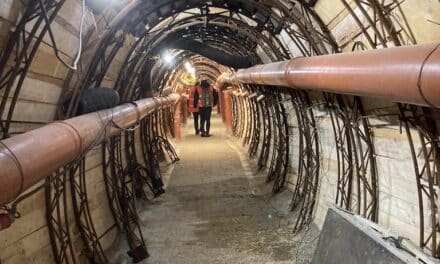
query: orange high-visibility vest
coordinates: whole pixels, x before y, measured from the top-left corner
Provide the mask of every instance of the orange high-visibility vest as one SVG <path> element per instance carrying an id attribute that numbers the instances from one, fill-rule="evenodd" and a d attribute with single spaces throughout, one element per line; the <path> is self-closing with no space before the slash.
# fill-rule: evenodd
<path id="1" fill-rule="evenodd" d="M 199 86 L 194 85 L 194 86 L 191 87 L 189 91 L 188 106 L 188 112 L 194 113 L 192 112 L 197 112 L 199 111 L 198 102 L 196 105 L 198 106 L 194 107 L 194 96 L 196 91 L 198 91 Z"/>

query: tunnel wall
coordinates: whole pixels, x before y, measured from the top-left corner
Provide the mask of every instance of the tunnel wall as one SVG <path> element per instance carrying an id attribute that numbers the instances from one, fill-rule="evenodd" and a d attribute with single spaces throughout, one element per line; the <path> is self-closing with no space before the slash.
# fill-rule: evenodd
<path id="1" fill-rule="evenodd" d="M 400 6 L 411 29 L 418 43 L 436 43 L 440 38 L 440 34 L 437 23 L 440 19 L 440 15 L 438 11 L 438 2 L 434 0 L 419 1 L 415 0 L 408 0 L 401 2 Z M 360 33 L 360 29 L 343 5 L 341 1 L 319 0 L 315 6 L 316 11 L 332 33 L 339 44 L 343 47 L 345 51 L 350 51 L 350 44 L 353 37 Z M 402 16 L 395 9 L 392 16 L 403 25 L 405 23 Z M 361 12 L 352 1 L 348 1 L 357 14 Z M 366 39 L 361 34 L 354 40 L 359 40 L 366 43 Z M 367 26 L 367 21 L 363 19 L 362 23 Z M 393 1 L 385 1 L 390 4 Z M 372 32 L 371 27 L 367 31 Z"/>
<path id="2" fill-rule="evenodd" d="M 373 142 L 378 179 L 378 223 L 395 231 L 405 237 L 410 239 L 414 245 L 419 245 L 420 230 L 419 201 L 417 184 L 411 152 L 409 140 L 399 116 L 398 108 L 396 103 L 382 99 L 370 98 L 361 98 L 369 124 Z M 314 115 L 316 119 L 319 138 L 320 162 L 320 175 L 316 206 L 314 210 L 314 223 L 321 229 L 329 205 L 335 203 L 338 181 L 338 163 L 336 153 L 336 142 L 328 107 L 324 107 L 324 99 L 322 94 L 311 92 Z M 337 41 L 342 47 L 341 52 L 351 52 L 354 41 L 362 42 L 367 47 L 368 43 L 353 18 L 340 1 L 319 0 L 314 9 L 331 31 Z M 418 44 L 431 43 L 438 43 L 440 36 L 437 23 L 440 19 L 440 9 L 437 1 L 404 1 L 400 6 Z M 285 185 L 294 192 L 297 181 L 298 161 L 298 126 L 294 108 L 286 97 L 283 103 L 286 109 L 289 128 L 289 151 L 290 161 L 289 176 Z M 423 197 L 425 237 L 429 237 L 433 224 L 430 218 L 429 202 L 426 196 Z M 416 130 L 411 128 L 412 139 L 419 165 L 424 163 L 421 142 Z M 289 46 L 290 51 L 297 56 L 301 56 L 295 45 L 282 32 L 281 36 Z M 400 24 L 406 22 L 399 12 L 393 12 L 393 16 Z M 439 110 L 433 110 L 432 116 L 437 124 L 440 124 Z M 357 190 L 353 189 L 352 210 L 355 211 Z M 360 15 L 360 11 L 353 2 L 348 1 L 356 13 Z M 276 94 L 277 88 L 267 88 Z M 390 39 L 387 45 L 392 48 L 393 44 Z M 364 25 L 368 25 L 367 20 L 361 20 Z M 412 43 L 408 40 L 404 44 L 409 45 Z M 270 149 L 272 154 L 273 146 L 273 140 Z M 259 55 L 265 55 L 260 50 Z M 370 34 L 372 29 L 367 27 Z M 427 254 L 431 253 L 426 249 Z"/>
<path id="3" fill-rule="evenodd" d="M 22 132 L 33 129 L 53 120 L 56 110 L 56 105 L 62 89 L 63 81 L 66 77 L 67 71 L 55 57 L 47 37 L 39 49 L 25 81 L 23 90 L 17 103 L 17 108 L 12 119 L 25 122 L 12 125 L 12 132 Z M 49 263 L 53 261 L 45 213 L 45 204 L 44 191 L 40 191 L 20 206 L 19 211 L 24 216 L 15 222 L 15 228 L 3 231 L 0 235 L 0 257 L 1 263 L 26 263 L 31 259 L 37 263 Z M 77 30 L 76 25 L 68 25 L 71 30 L 67 30 L 67 21 L 78 21 L 80 7 L 74 3 L 76 1 L 71 1 L 71 6 L 62 9 L 61 14 L 62 19 L 54 23 L 53 29 L 56 35 L 57 40 L 63 43 L 60 47 L 66 59 L 68 54 L 72 57 L 75 52 L 76 38 L 72 30 Z M 20 12 L 24 12 L 20 1 L 8 0 L 0 2 L 0 12 L 1 30 L 0 45 L 3 49 L 8 39 L 8 31 L 13 29 Z M 63 21 L 66 28 L 63 28 Z"/>
<path id="4" fill-rule="evenodd" d="M 68 71 L 55 56 L 52 48 L 52 44 L 48 35 L 46 34 L 36 53 L 24 82 L 17 104 L 12 120 L 16 121 L 12 125 L 11 133 L 21 133 L 37 127 L 54 119 L 58 102 Z M 59 49 L 61 53 L 61 57 L 68 61 L 72 60 L 77 51 L 78 36 L 78 23 L 80 15 L 80 7 L 77 1 L 69 0 L 65 4 L 60 10 L 56 19 L 52 24 L 52 29 Z M 1 15 L 1 32 L 0 45 L 6 45 L 8 38 L 6 33 L 10 30 L 14 30 L 14 25 L 19 17 L 20 12 L 24 12 L 20 1 L 7 0 L 0 3 L 2 12 Z M 93 23 L 89 13 L 85 18 L 85 31 L 91 27 Z M 30 26 L 27 30 L 31 30 Z"/>
<path id="5" fill-rule="evenodd" d="M 408 138 L 398 119 L 398 111 L 395 103 L 384 100 L 379 100 L 372 98 L 361 98 L 367 115 L 374 116 L 369 119 L 372 129 L 373 140 L 376 156 L 379 190 L 379 214 L 378 223 L 393 230 L 410 239 L 415 245 L 419 245 L 419 208 L 416 181 Z M 322 227 L 329 204 L 335 202 L 337 185 L 337 164 L 334 135 L 330 117 L 327 111 L 314 106 L 314 111 L 317 121 L 320 139 L 321 157 L 320 183 L 317 204 L 314 221 L 318 227 Z M 408 0 L 400 5 L 418 44 L 439 42 L 440 36 L 440 31 L 435 21 L 440 21 L 440 13 L 438 2 L 433 0 L 424 1 Z M 317 13 L 328 27 L 338 43 L 342 45 L 343 52 L 351 52 L 352 37 L 359 34 L 354 40 L 363 42 L 368 45 L 358 26 L 340 1 L 320 0 L 315 7 Z M 293 144 L 291 151 L 292 160 L 291 164 L 293 171 L 297 171 L 296 151 L 297 145 Z M 415 130 L 411 130 L 417 154 L 421 152 L 420 141 Z M 429 211 L 425 211 L 425 230 L 429 230 L 432 225 L 429 219 Z M 396 19 L 403 25 L 404 21 L 398 12 L 393 12 Z M 290 117 L 289 124 L 294 130 L 296 123 L 295 117 Z M 374 117 L 375 114 L 385 114 L 394 115 L 387 118 Z M 352 1 L 352 7 L 358 15 L 359 10 Z M 321 95 L 315 95 L 317 101 L 323 100 Z M 288 182 L 295 183 L 295 174 Z M 428 201 L 424 199 L 425 209 Z M 363 20 L 363 24 L 367 26 L 367 21 Z M 437 124 L 439 119 L 437 114 Z"/>
<path id="6" fill-rule="evenodd" d="M 416 183 L 409 145 L 405 134 L 400 133 L 400 127 L 396 124 L 388 124 L 384 127 L 371 129 L 374 136 L 374 143 L 376 156 L 379 190 L 379 224 L 390 228 L 409 238 L 416 244 L 418 243 L 419 231 L 419 209 Z M 321 228 L 324 222 L 326 213 L 330 203 L 334 203 L 336 199 L 337 182 L 338 178 L 335 144 L 332 128 L 330 116 L 315 109 L 319 117 L 318 125 L 322 154 L 321 166 L 320 185 L 315 218 L 314 222 Z M 358 194 L 355 187 L 352 195 Z M 384 123 L 380 120 L 376 121 L 380 123 Z M 374 120 L 369 120 L 374 124 Z M 397 124 L 397 119 L 393 121 Z M 355 198 L 353 203 L 356 203 Z"/>
<path id="7" fill-rule="evenodd" d="M 64 88 L 65 81 L 68 77 L 68 71 L 55 56 L 49 36 L 46 34 L 36 53 L 20 93 L 12 120 L 17 121 L 11 124 L 11 134 L 22 133 L 34 129 L 52 121 L 56 118 L 57 105 Z M 0 232 L 0 263 L 4 264 L 13 263 L 54 263 L 46 218 L 45 193 L 44 189 L 18 205 L 18 212 L 22 215 L 13 224 L 12 228 Z M 86 164 L 87 184 L 89 189 L 88 196 L 91 213 L 99 235 L 115 223 L 109 208 L 102 173 L 102 157 L 101 148 L 99 147 L 87 155 Z M 79 1 L 73 0 L 67 0 L 52 23 L 52 29 L 62 58 L 70 63 L 76 55 L 78 44 L 78 33 L 81 10 Z M 0 50 L 5 47 L 8 39 L 8 30 L 14 30 L 14 25 L 23 10 L 21 1 L 7 0 L 0 2 Z M 78 230 L 75 225 L 75 219 L 70 198 L 70 186 L 68 186 L 68 218 L 72 235 L 72 243 L 81 261 L 86 262 L 83 250 L 83 245 Z M 104 79 L 107 86 L 112 88 L 120 66 L 125 58 L 126 53 L 118 55 L 110 69 L 109 74 Z M 94 29 L 94 21 L 91 13 L 87 10 L 85 15 L 84 34 L 84 42 L 89 39 L 86 33 Z M 115 228 L 113 231 L 102 240 L 103 246 L 107 249 L 116 237 Z M 100 27 L 102 18 L 97 17 L 96 23 Z"/>

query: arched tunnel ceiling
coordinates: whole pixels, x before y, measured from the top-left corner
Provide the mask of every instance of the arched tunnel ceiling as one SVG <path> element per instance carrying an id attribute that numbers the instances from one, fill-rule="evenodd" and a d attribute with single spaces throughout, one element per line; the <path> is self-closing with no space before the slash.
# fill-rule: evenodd
<path id="1" fill-rule="evenodd" d="M 298 3 L 284 1 L 267 1 L 263 2 L 247 1 L 134 1 L 123 7 L 113 23 L 113 32 L 118 32 L 117 28 L 125 33 L 129 32 L 136 41 L 129 56 L 130 61 L 136 60 L 144 76 L 140 81 L 145 93 L 151 93 L 148 89 L 160 89 L 154 79 L 162 80 L 164 75 L 168 72 L 160 60 L 161 53 L 165 50 L 175 48 L 185 48 L 184 39 L 192 41 L 199 45 L 207 47 L 210 52 L 214 51 L 214 55 L 208 57 L 226 64 L 235 68 L 263 62 L 277 61 L 291 58 L 295 56 L 292 51 L 303 56 L 326 53 L 330 50 L 337 50 L 330 35 L 326 36 L 312 18 L 301 19 L 303 10 L 297 8 Z M 105 51 L 113 39 L 110 32 L 107 36 L 107 40 L 102 40 L 99 51 Z M 291 41 L 294 45 L 289 48 L 285 45 L 286 40 Z M 229 55 L 230 59 L 226 58 L 219 59 L 219 54 Z M 283 33 L 287 38 L 279 37 Z M 156 75 L 150 78 L 150 73 Z M 157 68 L 163 68 L 159 72 Z"/>

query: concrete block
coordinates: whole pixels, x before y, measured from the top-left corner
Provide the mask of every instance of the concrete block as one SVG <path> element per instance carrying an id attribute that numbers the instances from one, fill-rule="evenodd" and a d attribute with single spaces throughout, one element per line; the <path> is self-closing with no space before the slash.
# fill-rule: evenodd
<path id="1" fill-rule="evenodd" d="M 415 178 L 411 181 L 406 179 L 402 177 L 393 177 L 388 174 L 380 174 L 379 181 L 379 190 L 382 195 L 390 195 L 401 199 L 413 204 L 418 204 L 418 198 L 416 182 Z"/>
<path id="2" fill-rule="evenodd" d="M 401 219 L 395 217 L 381 212 L 379 212 L 379 224 L 384 225 L 382 226 L 388 227 L 397 232 L 403 236 L 411 240 L 414 244 L 418 245 L 419 233 L 419 228 L 418 226 L 409 224 L 405 222 L 401 221 Z"/>
<path id="3" fill-rule="evenodd" d="M 49 248 L 49 236 L 47 227 L 45 226 L 31 233 L 14 243 L 6 247 L 2 248 L 2 263 L 29 263 L 30 259 L 37 254 L 42 254 L 46 258 L 51 258 L 51 251 L 42 251 L 43 248 Z"/>
<path id="4" fill-rule="evenodd" d="M 15 121 L 28 121 L 48 123 L 52 121 L 55 115 L 57 107 L 56 105 L 37 102 L 28 101 L 24 100 L 19 100 L 16 102 L 15 109 L 16 109 L 13 114 L 12 119 Z M 7 109 L 11 103 L 11 99 L 8 99 L 6 105 Z M 8 112 L 5 112 L 2 118 L 6 118 Z"/>
<path id="5" fill-rule="evenodd" d="M 16 123 L 12 122 L 10 126 L 9 133 L 12 135 L 26 132 L 40 127 L 44 125 L 45 124 L 31 123 Z"/>
<path id="6" fill-rule="evenodd" d="M 115 88 L 114 87 L 116 83 L 116 80 L 107 78 L 108 77 L 105 77 L 102 82 L 101 85 L 103 87 Z"/>
<path id="7" fill-rule="evenodd" d="M 62 89 L 60 85 L 57 85 L 47 80 L 42 80 L 35 78 L 30 78 L 26 77 L 24 81 L 19 94 L 19 99 L 23 100 L 57 105 Z M 18 78 L 14 84 L 10 94 L 11 96 L 15 92 L 17 83 L 18 83 Z M 3 96 L 3 89 L 0 93 Z"/>
<path id="8" fill-rule="evenodd" d="M 344 8 L 344 6 L 338 0 L 337 2 L 330 0 L 319 0 L 315 6 L 315 10 L 317 13 L 321 18 L 326 25 L 330 23 L 337 23 L 340 18 L 340 17 L 344 17 L 348 15 L 347 12 L 343 12 Z"/>
<path id="9" fill-rule="evenodd" d="M 12 26 L 12 23 L 8 21 L 6 21 L 0 20 L 0 50 L 4 50 L 2 49 L 6 46 L 9 36 L 10 27 Z"/>
<path id="10" fill-rule="evenodd" d="M 103 160 L 102 157 L 101 145 L 98 145 L 92 150 L 90 152 L 87 156 L 86 161 L 86 173 L 88 173 L 88 171 L 96 168 L 97 167 L 102 167 L 99 165 L 101 165 Z"/>
<path id="11" fill-rule="evenodd" d="M 438 29 L 438 21 L 440 21 L 440 6 L 438 5 L 438 1 L 432 0 L 422 1 L 418 1 L 413 0 L 404 2 L 401 7 L 409 25 L 411 25 L 412 32 L 414 33 L 416 39 L 419 44 L 426 43 L 432 43 L 438 41 L 440 38 L 440 32 Z M 399 14 L 395 15 L 401 20 L 403 19 Z"/>
<path id="12" fill-rule="evenodd" d="M 70 24 L 69 25 L 64 27 L 70 27 L 74 29 L 75 31 L 79 31 L 79 23 L 81 15 L 81 8 L 80 1 L 71 0 L 67 0 L 63 6 L 60 10 L 58 14 L 58 17 L 62 18 L 63 21 L 65 21 Z M 87 9 L 86 14 L 84 18 L 84 32 L 88 31 L 94 27 L 94 21 L 93 23 L 94 18 L 89 9 Z"/>
<path id="13" fill-rule="evenodd" d="M 23 8 L 21 1 L 9 0 L 3 0 L 1 1 L 0 2 L 0 18 L 4 19 L 11 22 L 15 24 L 17 18 L 20 12 Z"/>
<path id="14" fill-rule="evenodd" d="M 399 160 L 387 158 L 377 157 L 376 161 L 378 174 L 383 177 L 388 177 L 384 175 L 392 175 L 392 177 L 399 177 L 404 179 L 407 181 L 415 183 L 415 176 L 414 169 L 412 161 L 404 160 Z"/>
<path id="15" fill-rule="evenodd" d="M 30 71 L 39 74 L 53 77 L 59 79 L 65 79 L 67 75 L 68 69 L 55 57 L 53 49 L 49 46 L 44 43 L 41 43 L 31 65 Z M 62 54 L 59 55 L 66 61 L 69 61 L 69 57 Z"/>
<path id="16" fill-rule="evenodd" d="M 336 41 L 342 46 L 344 46 L 348 43 L 352 41 L 353 38 L 359 34 L 361 30 L 358 25 L 353 18 L 346 10 L 342 12 L 346 14 L 339 16 L 337 21 L 336 19 L 331 27 L 331 29 Z M 353 10 L 358 16 L 362 17 L 361 11 L 357 8 Z M 366 18 L 361 18 L 362 24 L 366 25 L 367 23 Z"/>
<path id="17" fill-rule="evenodd" d="M 383 235 L 372 227 L 356 218 L 356 217 L 348 213 L 335 208 L 330 208 L 327 214 L 323 230 L 321 232 L 317 248 L 313 257 L 312 263 L 316 264 L 321 263 L 335 264 L 340 263 L 379 263 L 383 264 L 394 263 L 420 263 L 414 257 L 406 252 L 395 247 L 393 244 L 386 241 L 382 238 Z"/>
<path id="18" fill-rule="evenodd" d="M 384 214 L 394 217 L 407 224 L 411 225 L 418 226 L 420 222 L 419 219 L 419 208 L 417 204 L 410 203 L 406 201 L 393 196 L 387 195 L 381 193 L 379 204 L 379 211 Z"/>

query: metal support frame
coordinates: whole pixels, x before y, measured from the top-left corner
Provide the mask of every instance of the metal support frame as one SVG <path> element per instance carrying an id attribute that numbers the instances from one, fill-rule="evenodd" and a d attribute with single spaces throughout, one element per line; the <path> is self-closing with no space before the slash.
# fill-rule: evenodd
<path id="1" fill-rule="evenodd" d="M 268 105 L 264 99 L 262 102 L 261 100 L 261 108 L 265 111 L 262 115 L 263 121 L 262 119 L 263 129 L 263 138 L 262 145 L 258 160 L 258 169 L 261 170 L 266 168 L 267 166 L 267 161 L 269 156 L 270 146 L 270 142 L 272 134 L 272 123 L 270 119 L 270 111 Z"/>
<path id="2" fill-rule="evenodd" d="M 10 128 L 16 104 L 25 79 L 30 67 L 44 36 L 50 26 L 46 24 L 44 14 L 41 6 L 38 0 L 32 0 L 26 7 L 24 13 L 14 31 L 10 35 L 6 46 L 2 51 L 0 58 L 0 90 L 2 90 L 2 96 L 0 104 L 0 117 L 6 117 L 5 120 L 0 120 L 0 131 L 2 140 L 10 136 Z M 44 0 L 44 2 L 50 23 L 54 20 L 66 0 Z"/>
<path id="3" fill-rule="evenodd" d="M 55 263 L 78 263 L 77 255 L 74 249 L 72 242 L 70 230 L 70 221 L 69 223 L 67 196 L 65 191 L 67 187 L 69 170 L 61 170 L 46 179 L 45 197 L 46 201 L 46 216 L 51 244 Z M 77 163 L 74 163 L 72 170 L 76 170 Z"/>
<path id="4" fill-rule="evenodd" d="M 408 105 L 398 104 L 400 114 L 400 118 L 407 135 L 413 161 L 419 201 L 420 236 L 419 247 L 428 249 L 434 257 L 440 258 L 440 226 L 438 212 L 439 208 L 440 182 L 440 147 L 439 149 L 440 136 L 435 122 L 432 118 L 432 113 L 430 109 Z M 418 144 L 415 143 L 416 139 L 419 140 Z"/>
<path id="5" fill-rule="evenodd" d="M 430 109 L 398 103 L 397 107 L 400 114 L 400 119 L 405 129 L 407 136 L 413 162 L 416 179 L 417 191 L 419 199 L 419 247 L 428 249 L 433 257 L 440 258 L 440 229 L 438 215 L 438 192 L 440 160 L 438 144 L 439 140 L 439 136 L 435 121 L 432 117 Z M 368 19 L 368 26 L 362 26 L 363 29 L 373 28 L 373 32 L 372 36 L 364 29 L 363 34 L 371 39 L 390 40 L 396 46 L 400 46 L 403 44 L 417 44 L 416 40 L 398 0 L 393 0 L 388 4 L 374 0 L 363 1 L 357 0 L 355 2 L 357 6 L 362 12 L 362 16 Z M 415 138 L 418 138 L 420 142 L 419 151 L 416 147 Z M 426 221 L 426 215 L 429 215 L 429 222 Z M 352 49 L 356 48 L 357 42 L 355 42 Z M 353 18 L 358 16 L 354 13 L 352 13 Z M 364 7 L 370 7 L 369 11 Z M 398 15 L 400 19 L 396 19 Z"/>
<path id="6" fill-rule="evenodd" d="M 86 159 L 85 157 L 78 161 L 78 173 L 74 170 L 70 170 L 70 183 L 73 205 L 73 209 L 75 216 L 76 225 L 80 232 L 81 237 L 84 244 L 84 248 L 82 252 L 89 260 L 92 263 L 107 263 L 108 261 L 107 257 L 101 244 L 101 239 L 106 233 L 102 234 L 103 236 L 97 234 L 96 229 L 90 209 L 88 196 L 86 179 L 85 175 L 86 169 Z"/>
<path id="7" fill-rule="evenodd" d="M 259 144 L 261 135 L 261 108 L 254 98 L 253 100 L 250 100 L 251 110 L 253 114 L 253 120 L 252 118 L 253 124 L 252 135 L 250 141 L 248 153 L 250 158 L 254 158 L 257 154 Z M 253 93 L 258 91 L 254 87 L 250 86 L 250 92 Z"/>
<path id="8" fill-rule="evenodd" d="M 304 226 L 311 223 L 315 205 L 319 181 L 320 154 L 319 149 L 319 141 L 315 119 L 310 100 L 307 93 L 303 91 L 296 91 L 290 93 L 292 103 L 296 113 L 298 125 L 299 148 L 298 161 L 298 167 L 297 178 L 290 206 L 292 211 L 298 209 L 299 211 L 294 228 L 294 232 L 300 231 Z"/>
<path id="9" fill-rule="evenodd" d="M 335 135 L 338 165 L 338 176 L 336 198 L 335 203 L 348 210 L 353 211 L 367 218 L 374 222 L 378 221 L 378 199 L 379 195 L 378 184 L 378 180 L 372 135 L 368 120 L 364 112 L 360 98 L 354 96 L 350 101 L 348 96 L 344 97 L 327 94 L 326 96 L 327 106 L 329 110 Z"/>

